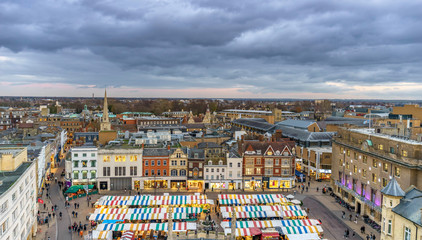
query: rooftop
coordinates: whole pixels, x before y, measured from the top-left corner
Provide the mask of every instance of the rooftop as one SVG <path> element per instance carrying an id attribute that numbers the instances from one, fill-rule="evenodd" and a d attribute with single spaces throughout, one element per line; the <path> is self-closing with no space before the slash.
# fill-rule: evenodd
<path id="1" fill-rule="evenodd" d="M 13 156 L 14 157 L 24 150 L 24 148 L 0 148 L 0 156 L 4 154 L 12 154 Z"/>
<path id="2" fill-rule="evenodd" d="M 312 142 L 327 142 L 331 141 L 332 137 L 334 136 L 335 132 L 310 132 L 304 129 L 295 128 L 281 125 L 280 125 L 275 129 L 280 129 L 282 130 L 282 134 L 283 136 L 302 141 L 307 142 L 305 141 Z"/>
<path id="3" fill-rule="evenodd" d="M 34 162 L 24 162 L 14 171 L 8 172 L 4 172 L 0 173 L 0 181 L 2 181 L 2 185 L 0 185 L 0 195 L 1 195 L 7 191 L 25 172 L 31 165 Z"/>
<path id="4" fill-rule="evenodd" d="M 254 110 L 250 110 L 234 109 L 227 109 L 220 112 L 227 113 L 249 113 L 266 114 L 272 114 L 272 112 L 270 111 Z"/>
<path id="5" fill-rule="evenodd" d="M 372 136 L 383 138 L 396 141 L 407 144 L 418 145 L 422 145 L 422 142 L 417 141 L 404 138 L 402 138 L 385 134 L 377 133 L 375 133 L 375 129 L 373 128 L 357 128 L 355 129 L 350 129 L 350 131 L 359 133 Z"/>
<path id="6" fill-rule="evenodd" d="M 277 125 L 286 126 L 297 128 L 307 129 L 308 127 L 314 123 L 316 123 L 313 121 L 297 120 L 290 119 L 280 122 L 278 122 Z"/>
<path id="7" fill-rule="evenodd" d="M 397 206 L 391 210 L 406 219 L 420 226 L 422 226 L 421 216 L 422 196 L 422 191 L 419 190 L 415 188 L 414 188 L 406 192 L 406 193 L 404 197 Z"/>
<path id="8" fill-rule="evenodd" d="M 390 182 L 381 190 L 381 194 L 382 193 L 386 195 L 393 196 L 405 196 L 405 192 L 400 188 L 400 186 L 394 177 L 390 180 Z"/>

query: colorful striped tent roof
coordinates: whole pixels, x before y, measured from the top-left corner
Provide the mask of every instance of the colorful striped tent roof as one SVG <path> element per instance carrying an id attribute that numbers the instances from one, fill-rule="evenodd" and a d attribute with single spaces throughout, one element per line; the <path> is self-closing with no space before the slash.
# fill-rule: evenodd
<path id="1" fill-rule="evenodd" d="M 204 199 L 195 199 L 183 198 L 179 198 L 175 200 L 164 200 L 166 199 L 158 200 L 147 199 L 143 200 L 104 200 L 98 201 L 96 205 L 103 206 L 150 206 L 171 205 L 179 205 L 200 204 L 206 204 L 208 200 Z"/>
<path id="2" fill-rule="evenodd" d="M 303 217 L 307 216 L 307 212 L 304 210 L 299 210 L 297 211 L 282 211 L 283 217 L 296 217 L 303 216 Z"/>
<path id="3" fill-rule="evenodd" d="M 117 201 L 139 201 L 152 200 L 159 201 L 164 200 L 177 201 L 180 199 L 189 199 L 193 200 L 196 199 L 196 200 L 201 199 L 207 199 L 207 195 L 179 195 L 163 196 L 165 195 L 160 196 L 146 195 L 142 195 L 140 196 L 104 196 L 100 198 L 100 200 Z"/>
<path id="4" fill-rule="evenodd" d="M 94 214 L 132 214 L 151 213 L 167 213 L 169 208 L 99 208 L 95 210 Z M 188 214 L 193 213 L 197 214 L 202 212 L 202 208 L 198 207 L 181 207 L 179 208 L 173 208 L 173 212 L 176 213 L 186 213 Z"/>
<path id="5" fill-rule="evenodd" d="M 320 226 L 300 226 L 296 227 L 283 227 L 281 228 L 283 233 L 286 235 L 287 234 L 299 234 L 318 233 L 322 233 L 323 231 L 322 227 Z"/>
<path id="6" fill-rule="evenodd" d="M 281 205 L 265 206 L 255 205 L 251 205 L 249 206 L 238 206 L 234 207 L 226 206 L 222 206 L 220 209 L 221 212 L 232 212 L 233 210 L 237 212 L 241 212 L 258 211 L 285 211 L 302 210 L 300 206 L 290 205 Z"/>
<path id="7" fill-rule="evenodd" d="M 255 227 L 260 228 L 279 227 L 300 226 L 309 226 L 318 225 L 322 224 L 317 220 L 315 219 L 305 219 L 301 220 L 277 220 L 255 221 L 237 221 L 236 224 L 236 228 L 244 228 Z M 231 221 L 222 221 L 221 224 L 222 228 L 227 228 L 231 227 Z"/>
<path id="8" fill-rule="evenodd" d="M 130 223 L 127 223 L 123 224 L 99 224 L 96 229 L 98 231 L 146 231 L 150 230 L 161 231 L 168 231 L 168 223 L 140 223 L 134 224 Z M 196 223 L 190 222 L 177 222 L 173 223 L 173 231 L 182 231 L 193 230 L 197 229 Z"/>
<path id="9" fill-rule="evenodd" d="M 111 220 L 156 220 L 160 219 L 167 220 L 168 218 L 168 213 L 143 213 L 141 214 L 92 214 L 89 219 L 90 220 L 96 221 Z M 187 214 L 185 213 L 173 213 L 173 219 L 177 220 L 186 219 L 187 219 Z"/>
<path id="10" fill-rule="evenodd" d="M 281 217 L 283 216 L 281 212 L 279 211 L 256 211 L 254 212 L 251 211 L 247 212 L 235 212 L 236 216 L 236 218 L 258 218 L 277 217 Z M 225 218 L 231 218 L 232 216 L 232 212 L 222 212 L 222 217 Z"/>
<path id="11" fill-rule="evenodd" d="M 260 235 L 262 233 L 259 229 L 255 228 L 236 228 L 235 233 L 236 231 L 236 237 L 243 236 L 253 236 Z M 231 234 L 231 229 L 229 228 L 225 229 L 224 228 L 225 235 Z"/>
<path id="12" fill-rule="evenodd" d="M 244 204 L 256 204 L 277 203 L 287 203 L 287 200 L 283 195 L 279 194 L 259 194 L 253 195 L 231 194 L 219 194 L 218 197 L 219 202 L 223 205 Z"/>
<path id="13" fill-rule="evenodd" d="M 95 231 L 95 229 L 92 233 L 92 237 L 94 237 L 91 239 L 98 240 L 111 240 L 112 238 L 112 232 L 110 231 Z"/>

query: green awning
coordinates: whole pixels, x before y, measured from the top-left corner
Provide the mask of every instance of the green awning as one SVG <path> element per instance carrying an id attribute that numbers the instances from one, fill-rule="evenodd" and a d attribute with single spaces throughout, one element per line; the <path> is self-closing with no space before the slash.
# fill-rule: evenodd
<path id="1" fill-rule="evenodd" d="M 72 186 L 68 189 L 67 189 L 65 193 L 76 193 L 80 190 L 84 190 L 84 185 L 74 185 Z M 89 189 L 93 189 L 94 185 L 88 185 Z"/>

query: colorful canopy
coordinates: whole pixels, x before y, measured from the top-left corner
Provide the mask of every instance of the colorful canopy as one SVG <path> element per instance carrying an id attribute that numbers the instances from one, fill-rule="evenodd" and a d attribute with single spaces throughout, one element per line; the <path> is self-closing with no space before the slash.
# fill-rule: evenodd
<path id="1" fill-rule="evenodd" d="M 281 217 L 283 216 L 279 210 L 278 212 L 272 211 L 257 211 L 253 212 L 249 211 L 251 212 L 235 212 L 236 219 L 237 218 L 258 218 L 277 217 Z M 231 218 L 232 216 L 232 212 L 222 212 L 222 217 L 225 218 Z"/>
<path id="2" fill-rule="evenodd" d="M 277 203 L 287 203 L 287 200 L 283 195 L 279 194 L 260 194 L 252 195 L 230 194 L 221 194 L 217 196 L 220 203 L 220 204 L 224 205 L 245 204 L 256 204 Z"/>
<path id="3" fill-rule="evenodd" d="M 157 219 L 167 220 L 168 218 L 168 213 L 143 213 L 141 214 L 92 214 L 89 219 L 90 220 L 98 221 L 109 220 L 159 220 Z M 173 219 L 176 220 L 187 219 L 187 214 L 185 213 L 173 213 Z"/>
<path id="4" fill-rule="evenodd" d="M 256 236 L 261 234 L 262 232 L 257 228 L 236 228 L 236 237 L 243 236 Z M 231 234 L 231 229 L 229 228 L 227 228 L 223 231 L 225 231 L 225 235 L 230 234 Z"/>
<path id="5" fill-rule="evenodd" d="M 168 223 L 139 223 L 135 224 L 127 223 L 125 224 L 99 224 L 96 229 L 97 230 L 102 231 L 106 230 L 111 231 L 124 231 L 122 230 L 131 231 L 146 231 L 150 230 L 161 231 L 168 231 Z M 182 231 L 193 230 L 197 229 L 196 223 L 190 222 L 174 222 L 173 225 L 173 231 Z"/>
<path id="6" fill-rule="evenodd" d="M 183 205 L 198 204 L 198 205 L 207 203 L 207 199 L 195 199 L 183 198 L 179 198 L 176 200 L 154 200 L 150 199 L 138 200 L 102 200 L 98 201 L 96 205 L 103 206 L 150 206 L 169 205 Z"/>
<path id="7" fill-rule="evenodd" d="M 165 201 L 169 200 L 168 201 L 172 202 L 172 204 L 177 204 L 178 201 L 195 200 L 203 200 L 207 199 L 206 195 L 179 195 L 163 196 L 165 195 L 159 196 L 146 195 L 142 195 L 140 196 L 104 196 L 99 199 L 101 201 Z"/>
<path id="8" fill-rule="evenodd" d="M 321 226 L 300 226 L 296 227 L 282 227 L 282 231 L 285 235 L 288 234 L 299 234 L 318 233 L 322 233 L 323 231 Z"/>
<path id="9" fill-rule="evenodd" d="M 134 232 L 130 231 L 125 231 L 122 235 L 122 236 L 121 240 L 130 240 L 134 239 Z"/>
<path id="10" fill-rule="evenodd" d="M 289 205 L 281 205 L 265 206 L 255 205 L 251 205 L 249 206 L 238 206 L 234 207 L 226 206 L 222 206 L 220 209 L 221 212 L 233 212 L 233 210 L 237 212 L 241 212 L 258 211 L 286 211 L 301 210 L 301 206 Z"/>
<path id="11" fill-rule="evenodd" d="M 112 238 L 112 231 L 95 231 L 95 229 L 92 233 L 92 237 L 94 237 L 91 239 L 98 240 L 111 240 Z"/>
<path id="12" fill-rule="evenodd" d="M 299 210 L 297 211 L 282 211 L 283 217 L 292 217 L 307 216 L 307 212 L 303 210 Z"/>
<path id="13" fill-rule="evenodd" d="M 67 193 L 76 193 L 80 190 L 84 190 L 84 185 L 74 185 L 70 187 L 64 192 Z M 94 185 L 88 185 L 89 189 L 93 189 Z"/>
<path id="14" fill-rule="evenodd" d="M 288 234 L 286 235 L 289 240 L 319 240 L 321 239 L 317 233 L 309 233 L 307 234 Z"/>
<path id="15" fill-rule="evenodd" d="M 167 213 L 169 209 L 170 208 L 97 208 L 94 213 L 97 214 L 133 214 L 152 213 Z M 179 208 L 173 208 L 173 212 L 176 213 L 185 213 L 190 214 L 192 213 L 197 214 L 202 212 L 202 208 L 198 207 L 181 207 Z"/>
<path id="16" fill-rule="evenodd" d="M 277 220 L 255 221 L 237 221 L 236 224 L 236 228 L 247 228 L 254 227 L 261 228 L 279 227 L 300 226 L 308 226 L 319 225 L 321 224 L 318 220 L 314 219 L 305 219 L 301 220 Z M 221 224 L 222 228 L 227 228 L 231 227 L 231 222 L 229 221 L 222 221 Z"/>

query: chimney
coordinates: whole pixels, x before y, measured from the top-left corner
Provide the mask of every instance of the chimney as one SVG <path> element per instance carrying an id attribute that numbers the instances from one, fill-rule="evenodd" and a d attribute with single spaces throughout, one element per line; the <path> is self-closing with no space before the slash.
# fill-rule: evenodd
<path id="1" fill-rule="evenodd" d="M 167 146 L 168 151 L 169 150 L 170 150 L 171 147 L 169 143 Z"/>
<path id="2" fill-rule="evenodd" d="M 260 135 L 259 134 L 258 140 L 261 142 L 265 141 L 264 140 L 264 136 Z"/>
<path id="3" fill-rule="evenodd" d="M 280 141 L 278 140 L 282 139 L 282 131 L 283 130 L 280 129 L 276 130 L 275 134 L 276 138 L 276 141 Z"/>
<path id="4" fill-rule="evenodd" d="M 142 143 L 142 149 L 144 149 L 144 143 Z"/>

